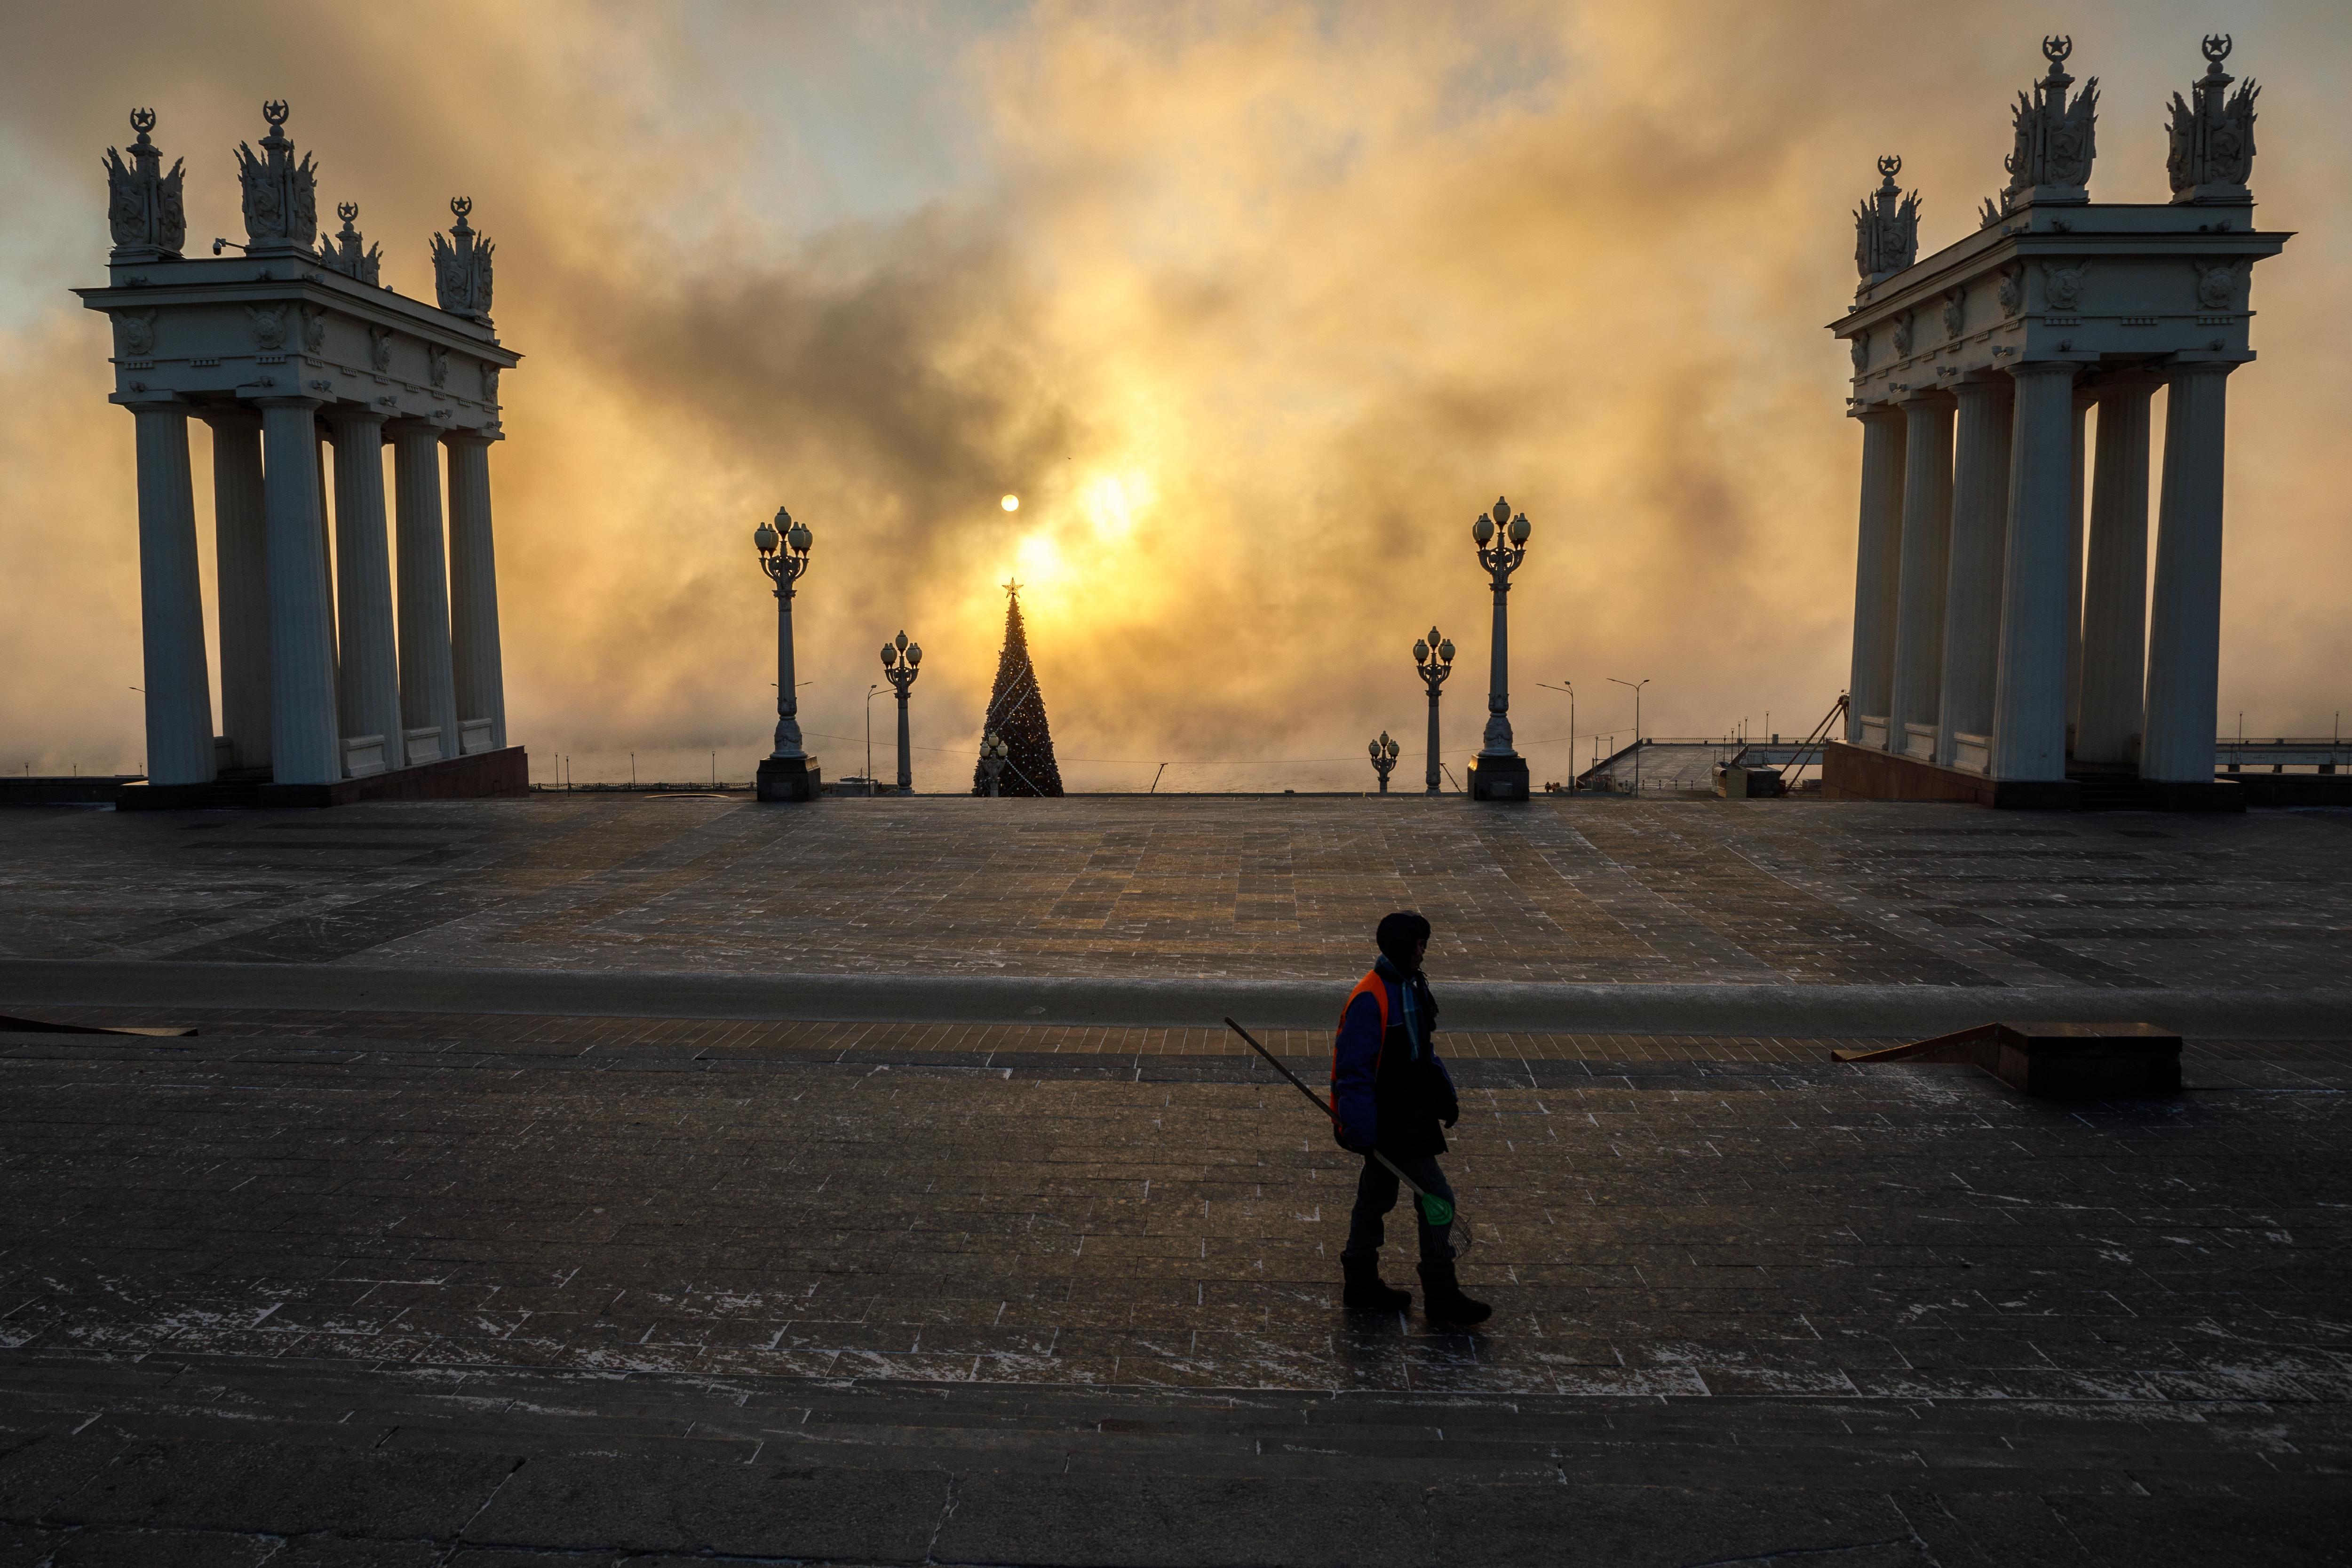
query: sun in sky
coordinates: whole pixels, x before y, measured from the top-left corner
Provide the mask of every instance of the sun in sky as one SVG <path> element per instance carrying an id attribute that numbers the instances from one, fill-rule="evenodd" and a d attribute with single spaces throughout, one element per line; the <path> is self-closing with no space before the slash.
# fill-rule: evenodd
<path id="1" fill-rule="evenodd" d="M 1018 511 L 1021 503 L 1018 495 L 1007 494 L 1002 498 L 1001 504 L 1003 510 L 1009 513 Z"/>

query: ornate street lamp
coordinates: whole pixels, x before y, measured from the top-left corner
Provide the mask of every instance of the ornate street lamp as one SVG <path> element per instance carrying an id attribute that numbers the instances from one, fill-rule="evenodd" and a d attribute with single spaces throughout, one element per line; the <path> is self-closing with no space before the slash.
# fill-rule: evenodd
<path id="1" fill-rule="evenodd" d="M 1384 731 L 1378 739 L 1369 743 L 1368 749 L 1371 763 L 1379 780 L 1379 794 L 1388 794 L 1390 774 L 1396 765 L 1400 752 L 1398 743 Z"/>
<path id="2" fill-rule="evenodd" d="M 757 773 L 757 796 L 762 801 L 809 801 L 820 794 L 821 775 L 817 759 L 804 752 L 797 712 L 792 615 L 795 582 L 806 572 L 814 537 L 810 529 L 780 507 L 772 524 L 763 522 L 752 535 L 762 570 L 772 581 L 778 605 L 778 716 L 772 753 L 760 763 Z"/>
<path id="3" fill-rule="evenodd" d="M 1440 793 L 1441 778 L 1440 744 L 1440 688 L 1450 674 L 1456 648 L 1451 639 L 1441 638 L 1438 629 L 1433 625 L 1426 639 L 1415 642 L 1413 652 L 1419 672 L 1428 693 L 1428 760 L 1426 776 L 1426 793 L 1433 795 Z"/>
<path id="4" fill-rule="evenodd" d="M 1506 500 L 1498 499 L 1490 515 L 1481 514 L 1471 527 L 1481 564 L 1490 572 L 1494 597 L 1490 669 L 1489 714 L 1481 751 L 1469 765 L 1471 797 L 1480 800 L 1526 800 L 1529 796 L 1528 763 L 1515 752 L 1507 711 L 1507 600 L 1510 575 L 1521 565 L 1532 525 L 1525 514 L 1514 515 Z"/>
<path id="5" fill-rule="evenodd" d="M 919 645 L 910 643 L 902 628 L 892 643 L 884 645 L 880 656 L 887 679 L 896 691 L 898 705 L 898 758 L 897 789 L 900 795 L 912 795 L 908 713 L 908 691 L 917 678 L 923 653 Z"/>
<path id="6" fill-rule="evenodd" d="M 981 760 L 986 777 L 986 794 L 991 798 L 999 797 L 1001 774 L 1009 759 L 1009 748 L 999 732 L 992 729 L 985 732 Z"/>

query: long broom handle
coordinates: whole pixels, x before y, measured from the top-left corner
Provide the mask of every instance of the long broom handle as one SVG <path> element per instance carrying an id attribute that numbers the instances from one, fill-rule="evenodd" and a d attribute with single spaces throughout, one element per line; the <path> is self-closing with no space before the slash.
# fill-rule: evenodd
<path id="1" fill-rule="evenodd" d="M 1338 1127 L 1344 1129 L 1344 1124 L 1335 1110 L 1309 1087 L 1229 1016 L 1223 1020 L 1260 1056 L 1271 1065 Z M 1425 1192 L 1383 1153 L 1374 1147 L 1370 1152 L 1413 1194 L 1417 1203 L 1426 1197 Z"/>

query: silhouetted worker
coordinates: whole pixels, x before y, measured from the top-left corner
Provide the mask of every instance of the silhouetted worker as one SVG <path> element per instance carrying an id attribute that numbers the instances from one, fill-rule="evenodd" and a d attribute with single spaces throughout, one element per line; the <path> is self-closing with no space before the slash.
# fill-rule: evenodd
<path id="1" fill-rule="evenodd" d="M 1435 1158 L 1448 1148 L 1442 1130 L 1458 1120 L 1459 1103 L 1452 1080 L 1432 1046 L 1437 1007 L 1420 969 L 1432 928 L 1426 919 L 1408 910 L 1383 917 L 1375 934 L 1381 956 L 1350 994 L 1344 1007 L 1334 1047 L 1330 1101 L 1338 1141 L 1364 1157 L 1347 1242 L 1341 1256 L 1345 1279 L 1344 1305 L 1349 1309 L 1399 1310 L 1410 1306 L 1411 1293 L 1388 1287 L 1380 1277 L 1377 1256 L 1384 1239 L 1383 1217 L 1395 1206 L 1401 1188 L 1397 1177 L 1371 1153 L 1375 1148 L 1426 1192 L 1452 1203 L 1453 1193 Z M 1465 1325 L 1486 1321 L 1492 1309 L 1462 1295 L 1456 1277 L 1449 1225 L 1433 1226 L 1415 1204 L 1424 1310 L 1431 1320 Z"/>

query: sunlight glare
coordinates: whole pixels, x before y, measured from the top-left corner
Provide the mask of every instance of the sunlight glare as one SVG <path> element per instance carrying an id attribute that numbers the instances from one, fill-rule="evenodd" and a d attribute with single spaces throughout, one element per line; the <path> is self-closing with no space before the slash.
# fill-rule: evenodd
<path id="1" fill-rule="evenodd" d="M 1098 537 L 1106 541 L 1121 540 L 1134 530 L 1141 511 L 1156 499 L 1156 488 L 1143 472 L 1132 469 L 1118 474 L 1104 474 L 1089 481 L 1082 494 L 1083 506 Z"/>

